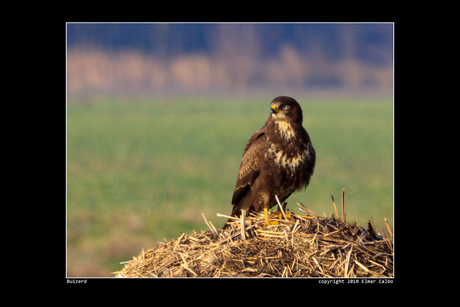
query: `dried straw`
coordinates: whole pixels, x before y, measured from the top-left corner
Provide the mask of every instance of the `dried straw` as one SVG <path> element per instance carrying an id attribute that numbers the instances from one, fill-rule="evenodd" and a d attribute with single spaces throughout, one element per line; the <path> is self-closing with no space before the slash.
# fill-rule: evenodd
<path id="1" fill-rule="evenodd" d="M 308 215 L 297 215 L 290 213 L 291 218 L 272 215 L 270 219 L 280 224 L 264 226 L 265 219 L 263 215 L 250 214 L 246 219 L 233 219 L 225 230 L 217 229 L 205 219 L 210 231 L 184 233 L 176 239 L 144 252 L 130 261 L 121 262 L 125 265 L 122 270 L 114 273 L 118 277 L 393 277 L 393 243 L 391 234 L 383 236 L 375 233 L 370 222 L 367 229 L 356 225 L 347 223 L 335 218 L 324 218 L 315 215 L 298 202 L 301 209 Z M 230 218 L 219 213 L 218 216 Z"/>

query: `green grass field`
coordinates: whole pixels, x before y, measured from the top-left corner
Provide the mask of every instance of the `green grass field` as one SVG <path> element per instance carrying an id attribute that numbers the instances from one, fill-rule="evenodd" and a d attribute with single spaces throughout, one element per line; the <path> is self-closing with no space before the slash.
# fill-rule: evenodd
<path id="1" fill-rule="evenodd" d="M 106 276 L 122 267 L 118 262 L 129 260 L 143 249 L 147 250 L 157 245 L 157 241 L 170 240 L 193 230 L 208 230 L 201 213 L 219 229 L 226 219 L 216 217 L 216 213 L 229 214 L 232 207 L 230 203 L 244 146 L 249 137 L 263 125 L 269 114 L 269 103 L 273 97 L 249 98 L 177 98 L 170 97 L 146 99 L 134 98 L 95 99 L 88 101 L 69 100 L 67 107 L 67 276 Z M 346 202 L 347 220 L 363 225 L 372 217 L 377 228 L 384 227 L 384 216 L 393 226 L 393 99 L 295 97 L 302 107 L 304 114 L 304 126 L 309 133 L 317 153 L 317 164 L 309 187 L 304 191 L 293 194 L 287 201 L 289 210 L 300 213 L 295 202 L 300 202 L 318 215 L 334 213 L 331 193 L 339 206 L 342 187 L 346 189 Z"/>

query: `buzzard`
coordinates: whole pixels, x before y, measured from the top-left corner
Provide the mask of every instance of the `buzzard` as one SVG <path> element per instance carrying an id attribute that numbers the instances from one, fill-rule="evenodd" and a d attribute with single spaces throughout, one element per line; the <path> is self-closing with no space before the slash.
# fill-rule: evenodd
<path id="1" fill-rule="evenodd" d="M 314 170 L 316 155 L 309 136 L 307 132 L 302 125 L 303 117 L 301 108 L 297 101 L 291 97 L 281 96 L 274 99 L 270 104 L 270 114 L 264 126 L 250 137 L 245 147 L 232 200 L 233 209 L 231 215 L 237 217 L 241 216 L 241 210 L 257 213 L 263 209 L 265 216 L 265 225 L 270 224 L 268 220 L 268 210 L 277 203 L 275 196 L 276 194 L 281 204 L 295 191 L 307 187 Z"/>

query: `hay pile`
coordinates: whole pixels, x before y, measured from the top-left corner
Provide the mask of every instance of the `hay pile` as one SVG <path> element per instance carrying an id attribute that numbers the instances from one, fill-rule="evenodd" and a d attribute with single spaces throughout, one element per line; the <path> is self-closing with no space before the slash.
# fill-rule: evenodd
<path id="1" fill-rule="evenodd" d="M 176 239 L 144 252 L 130 261 L 121 263 L 126 265 L 122 270 L 114 273 L 118 277 L 393 277 L 393 240 L 376 234 L 369 222 L 366 228 L 347 223 L 333 217 L 325 218 L 317 216 L 300 204 L 305 215 L 285 214 L 273 216 L 271 220 L 280 222 L 276 225 L 264 226 L 264 215 L 249 215 L 243 223 L 235 218 L 225 230 L 218 230 L 210 223 L 206 222 L 211 230 L 198 233 L 183 234 Z"/>

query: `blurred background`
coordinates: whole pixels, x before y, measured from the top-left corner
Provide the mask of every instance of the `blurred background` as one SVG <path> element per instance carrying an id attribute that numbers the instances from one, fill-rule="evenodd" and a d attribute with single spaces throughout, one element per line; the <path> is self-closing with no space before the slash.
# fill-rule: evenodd
<path id="1" fill-rule="evenodd" d="M 97 93 L 145 93 L 149 94 L 172 93 L 201 94 L 218 93 L 247 93 L 259 90 L 264 93 L 269 89 L 274 92 L 281 90 L 301 90 L 328 91 L 347 90 L 357 94 L 363 91 L 377 91 L 387 94 L 392 91 L 393 61 L 393 24 L 67 24 L 68 61 L 68 94 Z"/>
<path id="2" fill-rule="evenodd" d="M 122 269 L 120 262 L 158 245 L 158 241 L 170 240 L 192 231 L 208 230 L 201 213 L 219 229 L 226 219 L 217 217 L 217 213 L 230 214 L 232 194 L 245 143 L 254 132 L 262 127 L 269 114 L 269 102 L 278 95 L 293 96 L 303 108 L 305 126 L 317 152 L 317 165 L 309 187 L 304 191 L 293 194 L 287 201 L 289 210 L 300 213 L 295 202 L 301 202 L 318 215 L 330 215 L 335 212 L 330 195 L 334 196 L 339 206 L 342 187 L 346 189 L 347 220 L 364 226 L 371 219 L 378 231 L 383 232 L 385 216 L 393 224 L 393 23 L 379 23 L 203 24 L 137 23 L 67 23 L 67 277 L 113 276 L 112 272 Z"/>

